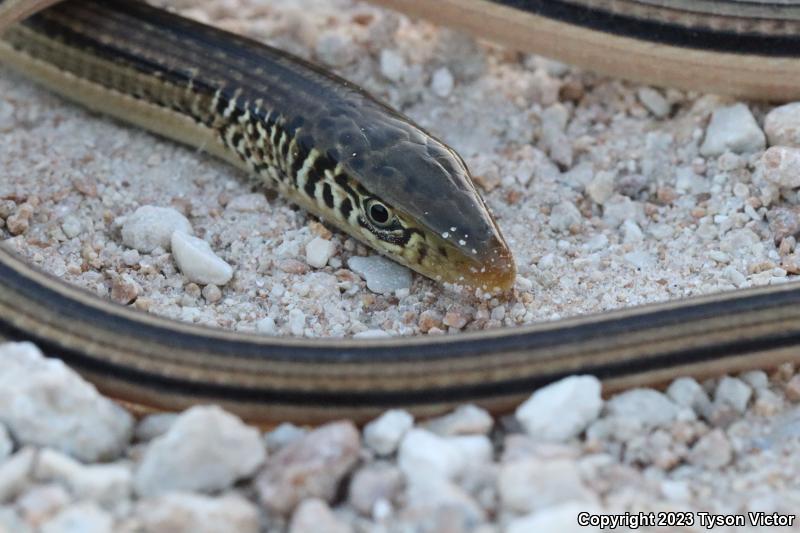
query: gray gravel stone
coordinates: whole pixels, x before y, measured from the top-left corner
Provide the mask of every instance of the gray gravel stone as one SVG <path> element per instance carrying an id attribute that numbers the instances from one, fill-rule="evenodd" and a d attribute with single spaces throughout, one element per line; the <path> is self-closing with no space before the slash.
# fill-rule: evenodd
<path id="1" fill-rule="evenodd" d="M 642 426 L 647 428 L 664 427 L 677 418 L 679 411 L 678 406 L 662 393 L 651 389 L 634 389 L 615 396 L 606 403 L 607 410 L 610 415 L 640 422 Z"/>
<path id="2" fill-rule="evenodd" d="M 95 388 L 59 360 L 44 358 L 39 349 L 30 343 L 7 343 L 0 346 L 0 358 L 3 362 L 3 370 L 0 374 L 0 422 L 4 423 L 18 443 L 52 447 L 85 461 L 113 458 L 120 455 L 130 439 L 133 427 L 133 419 L 130 414 L 118 405 L 99 395 Z"/>
<path id="3" fill-rule="evenodd" d="M 364 429 L 364 443 L 379 455 L 389 455 L 395 452 L 400 442 L 404 436 L 413 425 L 413 416 L 404 410 L 395 409 L 387 411 L 376 419 L 368 423 Z"/>
<path id="4" fill-rule="evenodd" d="M 41 526 L 41 533 L 112 533 L 114 529 L 114 520 L 110 514 L 91 502 L 81 502 L 65 508 Z"/>
<path id="5" fill-rule="evenodd" d="M 572 501 L 594 503 L 596 498 L 582 482 L 577 464 L 571 460 L 561 459 L 547 461 L 532 458 L 508 462 L 501 465 L 498 481 L 500 499 L 504 508 L 518 513 L 528 513 Z"/>
<path id="6" fill-rule="evenodd" d="M 256 479 L 256 486 L 261 504 L 270 512 L 282 515 L 289 515 L 303 498 L 316 497 L 331 502 L 342 479 L 353 470 L 358 460 L 360 448 L 359 433 L 353 423 L 348 421 L 327 424 L 312 431 L 289 446 L 284 447 L 268 459 L 263 470 Z"/>
<path id="7" fill-rule="evenodd" d="M 217 256 L 207 242 L 182 231 L 175 231 L 171 237 L 173 256 L 180 271 L 191 281 L 202 285 L 213 284 L 219 286 L 224 285 L 230 281 L 233 275 L 233 269 L 229 264 Z"/>
<path id="8" fill-rule="evenodd" d="M 381 256 L 374 256 L 364 257 L 354 256 L 347 261 L 351 270 L 366 280 L 367 287 L 370 291 L 381 294 L 392 294 L 398 290 L 411 288 L 412 272 L 407 268 Z"/>
<path id="9" fill-rule="evenodd" d="M 700 153 L 705 156 L 717 156 L 729 150 L 735 153 L 748 153 L 764 149 L 766 142 L 764 134 L 747 106 L 741 102 L 731 106 L 716 108 L 712 114 L 710 122 L 707 128 L 705 138 L 700 148 Z"/>
<path id="10" fill-rule="evenodd" d="M 237 495 L 228 494 L 216 497 L 177 492 L 143 500 L 137 503 L 134 514 L 142 529 L 136 533 L 255 533 L 259 533 L 259 521 L 258 510 L 252 503 Z"/>
<path id="11" fill-rule="evenodd" d="M 305 500 L 299 504 L 293 514 L 289 528 L 289 533 L 316 533 L 320 532 L 333 533 L 351 533 L 353 530 L 350 525 L 340 520 L 332 511 L 326 502 L 317 498 L 311 498 Z"/>
<path id="12" fill-rule="evenodd" d="M 121 231 L 123 242 L 126 246 L 133 248 L 143 253 L 149 253 L 159 247 L 165 250 L 170 250 L 172 234 L 176 230 L 188 234 L 193 232 L 191 224 L 182 214 L 172 208 L 167 208 L 148 205 L 139 208 L 133 213 L 124 219 Z"/>
<path id="13" fill-rule="evenodd" d="M 237 480 L 251 476 L 264 461 L 266 452 L 258 430 L 242 423 L 240 419 L 215 406 L 197 406 L 182 413 L 165 434 L 153 440 L 147 447 L 134 475 L 134 488 L 140 496 L 152 496 L 175 490 L 204 491 L 215 491 L 228 488 Z"/>
<path id="14" fill-rule="evenodd" d="M 357 511 L 366 516 L 372 515 L 378 502 L 390 503 L 394 501 L 404 486 L 403 476 L 400 470 L 393 464 L 386 462 L 375 462 L 357 470 L 352 479 L 349 489 L 348 501 Z"/>
<path id="15" fill-rule="evenodd" d="M 458 406 L 453 412 L 446 415 L 429 420 L 424 423 L 424 428 L 441 436 L 470 435 L 484 435 L 489 433 L 494 425 L 494 421 L 489 412 L 484 409 L 471 404 Z"/>
<path id="16" fill-rule="evenodd" d="M 740 413 L 744 412 L 752 395 L 752 389 L 744 382 L 741 379 L 728 376 L 724 376 L 719 381 L 715 391 L 714 400 L 716 404 L 730 406 Z"/>
<path id="17" fill-rule="evenodd" d="M 549 385 L 538 390 L 527 400 L 517 408 L 515 415 L 527 434 L 534 438 L 558 442 L 562 442 L 575 437 L 584 431 L 598 416 L 602 408 L 601 385 L 598 379 L 592 376 L 572 376 Z"/>
<path id="18" fill-rule="evenodd" d="M 27 447 L 20 450 L 0 464 L 0 504 L 9 501 L 18 495 L 28 485 L 36 454 L 35 448 Z"/>
<path id="19" fill-rule="evenodd" d="M 795 102 L 774 108 L 766 115 L 764 123 L 764 130 L 771 146 L 778 145 L 796 147 L 800 147 L 800 102 Z"/>

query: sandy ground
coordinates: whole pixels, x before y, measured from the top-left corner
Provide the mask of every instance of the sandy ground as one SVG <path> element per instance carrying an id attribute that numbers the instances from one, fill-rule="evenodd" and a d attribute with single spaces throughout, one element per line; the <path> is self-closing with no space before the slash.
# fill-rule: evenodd
<path id="1" fill-rule="evenodd" d="M 39 267 L 106 297 L 121 275 L 141 286 L 135 306 L 161 315 L 219 327 L 311 336 L 345 336 L 376 329 L 395 335 L 510 326 L 771 282 L 784 277 L 776 248 L 761 217 L 744 208 L 757 191 L 749 185 L 752 164 L 761 154 L 725 155 L 723 170 L 715 157 L 701 157 L 698 151 L 711 110 L 726 102 L 714 97 L 643 88 L 581 72 L 537 57 L 521 55 L 359 2 L 219 2 L 183 11 L 318 61 L 391 103 L 458 150 L 468 162 L 515 255 L 520 273 L 516 292 L 509 301 L 480 300 L 415 275 L 411 290 L 388 296 L 373 294 L 346 267 L 349 256 L 373 253 L 334 230 L 337 253 L 324 269 L 306 265 L 305 243 L 328 230 L 278 196 L 264 200 L 243 174 L 205 155 L 76 107 L 4 69 L 0 70 L 0 197 L 16 201 L 5 208 L 10 213 L 26 200 L 36 206 L 29 228 L 11 244 Z M 236 272 L 218 300 L 202 298 L 200 288 L 180 275 L 168 253 L 125 255 L 117 220 L 143 205 L 172 206 L 187 215 L 195 230 Z M 766 109 L 750 106 L 758 118 Z M 287 319 L 294 309 L 295 327 Z"/>

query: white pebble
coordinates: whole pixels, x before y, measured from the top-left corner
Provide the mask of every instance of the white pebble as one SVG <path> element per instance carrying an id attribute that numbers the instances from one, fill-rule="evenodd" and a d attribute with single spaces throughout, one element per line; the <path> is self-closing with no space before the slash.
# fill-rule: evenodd
<path id="1" fill-rule="evenodd" d="M 82 230 L 82 225 L 79 219 L 72 215 L 67 215 L 63 220 L 61 224 L 62 230 L 67 238 L 73 238 L 79 235 Z"/>
<path id="2" fill-rule="evenodd" d="M 256 324 L 256 330 L 260 333 L 268 335 L 275 335 L 278 330 L 275 322 L 273 318 L 269 317 L 265 317 L 264 319 L 259 320 Z"/>
<path id="3" fill-rule="evenodd" d="M 168 494 L 155 498 L 142 500 L 137 503 L 134 514 L 146 533 L 218 533 L 222 532 L 259 533 L 259 515 L 256 506 L 241 496 L 231 494 L 214 497 L 195 494 L 177 492 Z"/>
<path id="4" fill-rule="evenodd" d="M 128 500 L 132 491 L 132 469 L 129 463 L 119 463 L 84 465 L 61 453 L 50 449 L 44 449 L 40 453 L 33 470 L 33 476 L 37 481 L 57 482 L 65 485 L 76 498 L 96 502 L 108 509 L 112 509 Z"/>
<path id="5" fill-rule="evenodd" d="M 44 358 L 38 348 L 30 342 L 0 344 L 0 359 L 3 363 L 3 370 L 0 374 L 0 420 L 9 430 L 19 444 L 53 447 L 84 461 L 93 461 L 119 456 L 129 440 L 133 429 L 133 418 L 122 407 L 99 395 L 96 389 L 58 359 Z"/>
<path id="6" fill-rule="evenodd" d="M 733 457 L 733 450 L 730 441 L 722 430 L 718 428 L 706 434 L 697 441 L 689 453 L 688 460 L 691 464 L 709 469 L 721 468 L 730 462 Z"/>
<path id="7" fill-rule="evenodd" d="M 591 503 L 595 501 L 595 497 L 583 483 L 577 463 L 567 459 L 545 459 L 525 458 L 503 463 L 500 469 L 498 480 L 498 489 L 503 508 L 519 513 L 528 513 L 571 501 Z"/>
<path id="8" fill-rule="evenodd" d="M 299 309 L 295 308 L 295 309 L 290 310 L 288 323 L 291 334 L 295 336 L 301 336 L 304 334 L 306 317 L 304 313 Z"/>
<path id="9" fill-rule="evenodd" d="M 449 69 L 442 67 L 434 71 L 431 82 L 431 90 L 438 96 L 444 98 L 450 95 L 454 87 L 454 79 Z"/>
<path id="10" fill-rule="evenodd" d="M 527 400 L 517 408 L 515 415 L 527 434 L 537 439 L 562 442 L 578 436 L 597 418 L 603 406 L 600 381 L 593 376 L 571 376 L 542 388 L 537 391 Z"/>
<path id="11" fill-rule="evenodd" d="M 81 502 L 64 508 L 41 526 L 41 533 L 112 533 L 114 529 L 112 516 L 92 502 Z"/>
<path id="12" fill-rule="evenodd" d="M 369 290 L 376 293 L 389 295 L 398 290 L 410 288 L 412 281 L 411 271 L 407 268 L 381 256 L 372 256 L 366 257 L 352 256 L 348 262 L 349 268 L 360 276 L 365 279 Z"/>
<path id="13" fill-rule="evenodd" d="M 637 95 L 642 104 L 655 116 L 659 118 L 662 118 L 668 115 L 671 107 L 669 103 L 659 91 L 649 87 L 642 87 L 637 90 Z"/>
<path id="14" fill-rule="evenodd" d="M 711 402 L 706 392 L 703 388 L 694 378 L 688 377 L 683 377 L 675 380 L 671 383 L 667 390 L 667 394 L 677 405 L 693 409 L 697 414 L 706 413 Z"/>
<path id="15" fill-rule="evenodd" d="M 204 491 L 215 491 L 228 488 L 236 481 L 252 475 L 265 459 L 266 451 L 258 430 L 245 425 L 239 418 L 215 406 L 198 406 L 185 411 L 174 422 L 167 433 L 155 439 L 149 444 L 135 473 L 133 486 L 140 496 L 151 496 L 175 490 Z"/>
<path id="16" fill-rule="evenodd" d="M 569 230 L 572 226 L 580 224 L 583 219 L 583 217 L 577 207 L 571 202 L 565 200 L 553 207 L 551 211 L 549 223 L 550 227 L 556 231 L 563 232 Z"/>
<path id="17" fill-rule="evenodd" d="M 396 82 L 401 79 L 406 70 L 406 63 L 402 56 L 393 50 L 385 49 L 381 51 L 380 58 L 380 68 L 381 74 L 389 80 Z"/>
<path id="18" fill-rule="evenodd" d="M 375 329 L 369 329 L 357 333 L 353 335 L 353 338 L 365 339 L 369 339 L 390 338 L 391 334 L 383 330 Z"/>
<path id="19" fill-rule="evenodd" d="M 349 525 L 338 518 L 325 501 L 317 498 L 313 498 L 302 501 L 293 513 L 289 528 L 288 533 L 317 533 L 321 532 L 330 533 L 352 533 L 352 529 Z"/>
<path id="20" fill-rule="evenodd" d="M 764 125 L 764 130 L 771 146 L 780 145 L 794 147 L 800 147 L 800 102 L 794 102 L 775 108 L 766 115 Z"/>
<path id="21" fill-rule="evenodd" d="M 364 443 L 379 455 L 390 455 L 396 450 L 400 442 L 408 431 L 413 427 L 413 416 L 406 411 L 397 409 L 393 409 L 385 412 L 381 416 L 367 424 L 364 428 Z"/>
<path id="22" fill-rule="evenodd" d="M 769 182 L 785 188 L 796 188 L 800 187 L 800 148 L 779 146 L 775 146 L 768 149 L 762 156 L 757 165 L 757 171 L 765 180 Z"/>
<path id="23" fill-rule="evenodd" d="M 335 251 L 335 245 L 332 241 L 318 237 L 314 237 L 306 246 L 306 261 L 311 267 L 318 268 L 322 268 L 326 266 L 329 260 L 333 255 Z"/>
<path id="24" fill-rule="evenodd" d="M 662 393 L 651 389 L 633 389 L 613 397 L 606 403 L 609 414 L 641 423 L 645 427 L 653 428 L 666 426 L 678 416 L 678 406 Z"/>
<path id="25" fill-rule="evenodd" d="M 206 241 L 190 235 L 181 231 L 175 231 L 172 235 L 172 249 L 176 264 L 181 271 L 190 281 L 201 284 L 214 284 L 218 286 L 224 285 L 230 281 L 233 275 L 233 269 L 229 264 L 217 256 Z"/>
<path id="26" fill-rule="evenodd" d="M 700 153 L 705 156 L 717 156 L 728 150 L 737 153 L 749 153 L 764 149 L 766 142 L 764 134 L 747 106 L 741 102 L 731 106 L 718 108 L 714 110 L 709 124 L 707 128 L 705 138 L 700 148 Z"/>
<path id="27" fill-rule="evenodd" d="M 467 404 L 458 406 L 453 412 L 443 416 L 429 420 L 425 424 L 425 428 L 441 436 L 488 434 L 494 424 L 494 420 L 490 414 L 484 409 L 471 404 Z"/>
<path id="28" fill-rule="evenodd" d="M 188 234 L 193 233 L 191 225 L 183 215 L 174 209 L 147 205 L 139 208 L 132 214 L 126 217 L 123 223 L 121 232 L 124 245 L 144 253 L 151 253 L 155 248 L 160 247 L 165 250 L 169 250 L 173 233 L 179 231 Z"/>
<path id="29" fill-rule="evenodd" d="M 37 453 L 35 448 L 28 447 L 20 450 L 0 464 L 0 503 L 7 501 L 17 496 L 27 485 L 34 463 Z"/>
<path id="30" fill-rule="evenodd" d="M 449 440 L 438 436 L 429 431 L 418 428 L 413 428 L 406 433 L 399 446 L 397 463 L 400 468 L 408 478 L 420 475 L 432 475 L 447 479 L 453 479 L 462 471 L 465 465 L 461 450 Z"/>
<path id="31" fill-rule="evenodd" d="M 715 391 L 714 399 L 716 404 L 725 405 L 732 407 L 740 413 L 744 413 L 748 403 L 752 395 L 752 390 L 745 382 L 740 379 L 728 376 L 724 376 L 719 382 Z"/>
<path id="32" fill-rule="evenodd" d="M 605 171 L 599 171 L 586 187 L 586 191 L 594 202 L 600 205 L 602 205 L 612 196 L 614 191 L 615 177 L 613 173 Z"/>

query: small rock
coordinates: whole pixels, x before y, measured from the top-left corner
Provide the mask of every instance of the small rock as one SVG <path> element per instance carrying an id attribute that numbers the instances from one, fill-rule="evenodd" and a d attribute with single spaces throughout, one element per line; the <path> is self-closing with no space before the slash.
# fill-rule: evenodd
<path id="1" fill-rule="evenodd" d="M 766 115 L 764 123 L 764 130 L 771 146 L 780 145 L 794 147 L 800 147 L 800 102 L 794 102 L 775 108 Z"/>
<path id="2" fill-rule="evenodd" d="M 95 461 L 119 456 L 129 441 L 133 427 L 133 420 L 130 414 L 118 405 L 99 395 L 94 387 L 86 382 L 60 360 L 44 358 L 39 349 L 30 342 L 0 344 L 0 358 L 3 362 L 3 370 L 0 374 L 0 420 L 8 429 L 18 444 L 46 446 L 58 449 L 84 461 Z"/>
<path id="3" fill-rule="evenodd" d="M 112 516 L 92 502 L 81 502 L 65 508 L 41 526 L 41 533 L 112 533 L 114 529 Z"/>
<path id="4" fill-rule="evenodd" d="M 398 452 L 397 463 L 408 479 L 421 474 L 438 476 L 447 479 L 453 479 L 463 470 L 465 463 L 461 450 L 451 440 L 440 437 L 424 429 L 414 428 L 407 432 L 400 445 Z"/>
<path id="5" fill-rule="evenodd" d="M 360 513 L 367 516 L 372 515 L 378 502 L 393 502 L 402 489 L 403 485 L 403 477 L 401 471 L 392 464 L 384 462 L 375 462 L 361 468 L 354 475 L 350 483 L 348 501 Z"/>
<path id="6" fill-rule="evenodd" d="M 659 91 L 649 87 L 642 87 L 637 90 L 637 95 L 641 103 L 655 116 L 659 118 L 665 117 L 669 114 L 671 107 L 669 103 Z"/>
<path id="7" fill-rule="evenodd" d="M 67 215 L 62 221 L 61 226 L 62 230 L 67 238 L 73 238 L 79 235 L 82 230 L 82 225 L 80 221 L 77 217 L 71 215 Z"/>
<path id="8" fill-rule="evenodd" d="M 172 426 L 179 416 L 177 413 L 155 413 L 157 414 L 148 415 L 141 419 L 136 427 L 134 435 L 135 439 L 141 442 L 147 442 L 166 433 Z"/>
<path id="9" fill-rule="evenodd" d="M 141 526 L 141 533 L 219 533 L 223 532 L 252 533 L 259 533 L 259 520 L 258 511 L 254 505 L 244 498 L 234 495 L 226 495 L 215 497 L 178 492 L 166 494 L 156 498 L 142 500 L 137 503 L 134 514 Z"/>
<path id="10" fill-rule="evenodd" d="M 766 150 L 759 161 L 757 166 L 757 170 L 765 180 L 780 187 L 787 188 L 796 188 L 800 187 L 800 148 L 777 146 L 773 146 Z"/>
<path id="11" fill-rule="evenodd" d="M 677 405 L 693 409 L 698 414 L 707 413 L 711 402 L 706 392 L 698 382 L 694 378 L 686 377 L 675 379 L 667 389 L 667 394 Z"/>
<path id="12" fill-rule="evenodd" d="M 366 257 L 352 256 L 348 262 L 349 268 L 366 280 L 367 288 L 372 292 L 389 295 L 400 289 L 406 289 L 411 287 L 412 279 L 411 271 L 407 268 L 381 256 L 372 256 Z"/>
<path id="13" fill-rule="evenodd" d="M 406 525 L 408 531 L 429 532 L 458 532 L 477 531 L 477 526 L 486 520 L 486 514 L 477 502 L 463 489 L 454 483 L 439 476 L 421 472 L 409 479 L 404 498 L 406 504 L 399 517 L 399 521 Z"/>
<path id="14" fill-rule="evenodd" d="M 796 402 L 800 401 L 800 374 L 795 375 L 786 383 L 784 392 L 785 392 L 787 398 L 791 401 Z"/>
<path id="15" fill-rule="evenodd" d="M 714 429 L 699 439 L 692 448 L 689 454 L 688 459 L 691 464 L 705 468 L 712 469 L 720 468 L 730 463 L 733 457 L 733 450 L 730 441 L 721 429 Z"/>
<path id="16" fill-rule="evenodd" d="M 315 497 L 330 502 L 335 496 L 341 480 L 352 471 L 358 460 L 360 448 L 359 433 L 352 422 L 345 421 L 327 424 L 312 431 L 289 446 L 284 447 L 268 459 L 255 484 L 261 503 L 271 512 L 282 515 L 287 515 L 305 498 Z"/>
<path id="17" fill-rule="evenodd" d="M 796 206 L 790 207 L 773 207 L 767 211 L 766 217 L 775 242 L 779 243 L 785 238 L 800 234 L 800 207 Z"/>
<path id="18" fill-rule="evenodd" d="M 304 313 L 299 309 L 295 308 L 290 310 L 288 320 L 289 329 L 292 335 L 297 336 L 303 336 L 305 329 L 306 317 Z"/>
<path id="19" fill-rule="evenodd" d="M 134 486 L 137 494 L 144 496 L 156 495 L 173 490 L 214 491 L 228 488 L 237 480 L 248 477 L 263 463 L 266 453 L 258 431 L 254 428 L 247 426 L 237 417 L 215 406 L 198 406 L 189 409 L 179 416 L 164 435 L 156 438 L 149 444 L 135 473 Z"/>
<path id="20" fill-rule="evenodd" d="M 446 313 L 443 319 L 443 324 L 454 329 L 458 330 L 462 329 L 466 326 L 468 318 L 459 311 L 451 310 Z"/>
<path id="21" fill-rule="evenodd" d="M 319 532 L 334 533 L 351 533 L 353 530 L 349 525 L 341 521 L 332 511 L 326 502 L 316 498 L 312 498 L 303 501 L 297 507 L 293 514 L 289 528 L 289 533 L 315 533 Z"/>
<path id="22" fill-rule="evenodd" d="M 738 103 L 731 106 L 718 108 L 714 110 L 709 124 L 707 128 L 705 138 L 700 148 L 700 153 L 705 156 L 718 156 L 728 150 L 735 153 L 748 153 L 763 150 L 767 142 L 764 135 L 746 104 Z"/>
<path id="23" fill-rule="evenodd" d="M 743 381 L 749 385 L 755 390 L 757 391 L 765 389 L 769 386 L 769 378 L 765 372 L 761 370 L 753 370 L 751 371 L 747 371 L 741 374 L 740 377 Z"/>
<path id="24" fill-rule="evenodd" d="M 573 226 L 578 225 L 582 222 L 583 218 L 580 212 L 572 202 L 566 200 L 552 207 L 549 224 L 552 229 L 556 231 L 563 232 L 567 231 Z"/>
<path id="25" fill-rule="evenodd" d="M 6 427 L 2 424 L 0 424 L 0 464 L 10 456 L 13 451 L 14 446 L 11 438 Z"/>
<path id="26" fill-rule="evenodd" d="M 443 416 L 429 420 L 424 424 L 425 428 L 434 433 L 441 436 L 470 435 L 487 435 L 494 425 L 494 421 L 491 415 L 484 409 L 470 404 L 458 406 L 453 412 Z"/>
<path id="27" fill-rule="evenodd" d="M 635 389 L 616 395 L 606 403 L 609 415 L 638 421 L 646 428 L 664 427 L 678 417 L 678 406 L 662 393 L 651 389 Z"/>
<path id="28" fill-rule="evenodd" d="M 350 35 L 339 29 L 330 29 L 322 32 L 316 42 L 315 47 L 315 53 L 321 62 L 327 66 L 340 68 L 353 62 L 358 56 L 358 49 Z"/>
<path id="29" fill-rule="evenodd" d="M 380 58 L 380 70 L 382 75 L 389 80 L 395 82 L 399 81 L 407 70 L 406 62 L 401 55 L 392 50 L 385 49 L 381 51 Z"/>
<path id="30" fill-rule="evenodd" d="M 0 464 L 0 503 L 6 502 L 15 497 L 24 489 L 28 482 L 31 474 L 36 454 L 35 448 L 23 448 Z"/>
<path id="31" fill-rule="evenodd" d="M 297 441 L 308 433 L 308 430 L 298 427 L 293 424 L 284 422 L 268 433 L 264 437 L 264 441 L 267 448 L 267 452 L 271 454 L 276 452 L 285 446 Z"/>
<path id="32" fill-rule="evenodd" d="M 441 67 L 434 72 L 431 81 L 431 89 L 438 97 L 445 98 L 451 94 L 454 87 L 454 79 L 449 69 L 445 67 Z"/>
<path id="33" fill-rule="evenodd" d="M 33 531 L 29 525 L 25 523 L 13 507 L 9 506 L 0 506 L 0 532 L 5 533 L 33 533 Z"/>
<path id="34" fill-rule="evenodd" d="M 587 186 L 586 191 L 592 200 L 599 205 L 603 205 L 614 194 L 615 177 L 613 173 L 605 171 L 598 172 Z"/>
<path id="35" fill-rule="evenodd" d="M 491 442 L 487 436 L 483 435 L 457 435 L 459 436 L 447 437 L 446 440 L 458 450 L 463 462 L 465 468 L 478 469 L 482 465 L 486 465 L 491 462 L 493 455 L 493 447 Z"/>
<path id="36" fill-rule="evenodd" d="M 222 296 L 222 292 L 218 286 L 214 284 L 207 284 L 202 290 L 202 295 L 207 302 L 211 303 L 215 303 L 221 300 Z"/>
<path id="37" fill-rule="evenodd" d="M 597 506 L 588 507 L 584 504 L 576 503 L 565 503 L 560 505 L 535 512 L 525 516 L 512 520 L 506 529 L 504 533 L 530 533 L 534 532 L 551 533 L 600 533 L 601 531 L 598 527 L 578 524 L 579 513 L 598 514 L 602 512 Z"/>
<path id="38" fill-rule="evenodd" d="M 596 497 L 583 485 L 577 464 L 571 460 L 564 459 L 546 460 L 527 458 L 501 464 L 498 482 L 500 499 L 504 508 L 517 513 L 528 513 L 572 501 L 594 503 Z"/>
<path id="39" fill-rule="evenodd" d="M 175 209 L 147 205 L 139 208 L 132 214 L 124 219 L 121 232 L 124 245 L 144 253 L 149 253 L 159 246 L 166 251 L 170 249 L 172 235 L 176 230 L 190 235 L 193 231 L 191 225 L 187 219 Z"/>
<path id="40" fill-rule="evenodd" d="M 54 450 L 44 449 L 40 453 L 33 470 L 32 475 L 37 481 L 57 482 L 69 488 L 72 495 L 78 499 L 93 501 L 109 509 L 130 499 L 130 495 L 132 491 L 132 467 L 126 463 L 84 465 L 65 455 Z"/>
<path id="41" fill-rule="evenodd" d="M 719 382 L 715 391 L 714 399 L 716 404 L 726 405 L 734 408 L 737 412 L 742 413 L 746 412 L 747 405 L 752 395 L 752 389 L 740 379 L 727 376 L 724 376 Z"/>
<path id="42" fill-rule="evenodd" d="M 54 516 L 71 502 L 71 497 L 63 486 L 56 484 L 46 484 L 44 485 L 35 485 L 16 499 L 16 506 L 22 515 L 29 524 L 35 527 L 39 526 Z"/>
<path id="43" fill-rule="evenodd" d="M 225 285 L 233 277 L 233 269 L 229 264 L 217 256 L 206 241 L 192 236 L 180 231 L 175 231 L 172 235 L 172 249 L 176 264 L 181 271 L 190 281 L 201 284 Z"/>
<path id="44" fill-rule="evenodd" d="M 578 436 L 597 418 L 602 408 L 601 385 L 598 379 L 592 376 L 572 376 L 549 385 L 538 390 L 527 400 L 517 408 L 515 415 L 527 434 L 534 438 L 558 442 L 562 442 Z"/>
<path id="45" fill-rule="evenodd" d="M 137 299 L 142 290 L 141 285 L 128 274 L 123 274 L 113 279 L 111 287 L 111 298 L 118 303 L 125 305 L 129 305 Z"/>
<path id="46" fill-rule="evenodd" d="M 263 334 L 268 335 L 275 335 L 278 333 L 278 329 L 277 325 L 272 317 L 266 317 L 256 322 L 256 331 Z"/>
<path id="47" fill-rule="evenodd" d="M 367 424 L 364 428 L 364 443 L 380 455 L 389 455 L 395 452 L 400 442 L 408 431 L 413 427 L 413 416 L 406 411 L 397 409 L 393 409 L 385 412 L 381 416 Z"/>
<path id="48" fill-rule="evenodd" d="M 353 335 L 353 338 L 367 339 L 371 339 L 390 338 L 391 334 L 385 331 L 376 329 L 372 329 L 359 332 Z"/>
<path id="49" fill-rule="evenodd" d="M 614 228 L 618 227 L 626 221 L 630 220 L 640 224 L 646 220 L 643 203 L 634 201 L 625 196 L 615 194 L 603 204 L 603 217 L 609 226 Z"/>
<path id="50" fill-rule="evenodd" d="M 335 251 L 335 246 L 333 242 L 319 237 L 314 237 L 306 246 L 306 261 L 311 267 L 318 268 L 322 268 L 326 266 L 329 260 L 333 255 Z"/>

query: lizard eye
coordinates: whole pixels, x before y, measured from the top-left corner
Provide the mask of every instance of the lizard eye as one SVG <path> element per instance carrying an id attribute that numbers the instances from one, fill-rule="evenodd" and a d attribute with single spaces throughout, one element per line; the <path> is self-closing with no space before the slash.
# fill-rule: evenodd
<path id="1" fill-rule="evenodd" d="M 386 205 L 379 201 L 374 199 L 371 199 L 366 202 L 366 214 L 372 224 L 378 227 L 383 228 L 391 225 L 393 218 L 391 211 Z"/>

